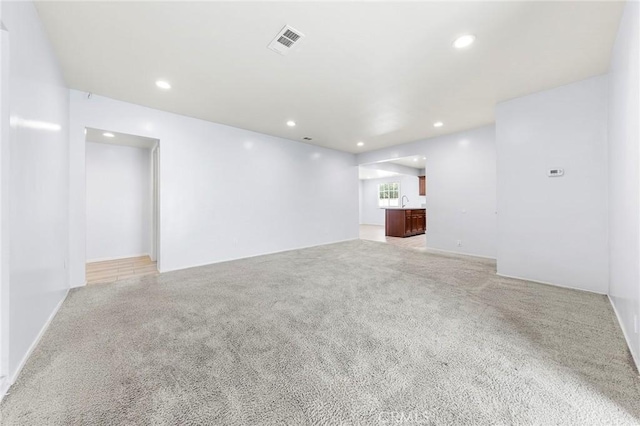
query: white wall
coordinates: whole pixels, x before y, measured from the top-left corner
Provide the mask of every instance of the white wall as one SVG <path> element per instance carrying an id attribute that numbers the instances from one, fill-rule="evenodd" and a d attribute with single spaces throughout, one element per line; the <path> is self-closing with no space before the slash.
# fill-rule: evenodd
<path id="1" fill-rule="evenodd" d="M 3 279 L 3 286 L 9 285 L 9 331 L 8 368 L 12 382 L 33 346 L 68 291 L 68 273 L 65 265 L 68 255 L 68 181 L 69 147 L 68 142 L 69 96 L 56 59 L 39 20 L 35 7 L 31 2 L 2 2 L 2 22 L 8 31 L 8 59 L 4 51 L 7 46 L 3 44 L 2 74 L 8 73 L 8 97 L 3 88 L 2 101 L 3 115 L 8 105 L 11 118 L 8 145 L 3 137 L 2 148 L 3 161 L 9 155 L 9 186 L 2 185 L 3 192 L 8 189 L 8 201 L 3 193 L 3 220 L 8 206 L 8 236 L 3 222 L 3 245 L 9 238 L 8 283 Z M 6 169 L 3 162 L 3 182 Z"/>
<path id="2" fill-rule="evenodd" d="M 608 291 L 607 211 L 607 77 L 601 76 L 501 103 L 496 109 L 496 129 L 498 177 L 498 270 L 499 274 L 603 293 Z M 549 167 L 564 167 L 565 176 L 552 178 L 546 176 Z"/>
<path id="3" fill-rule="evenodd" d="M 364 187 L 363 180 L 360 180 L 359 183 L 359 224 L 363 224 L 363 195 Z"/>
<path id="4" fill-rule="evenodd" d="M 411 176 L 419 176 L 424 175 L 422 169 L 418 169 L 402 165 L 389 162 L 381 162 L 377 163 L 367 164 L 362 167 L 369 169 L 382 170 L 401 174 Z"/>
<path id="5" fill-rule="evenodd" d="M 361 224 L 376 225 L 385 225 L 385 210 L 378 207 L 378 185 L 382 183 L 395 182 L 400 182 L 400 197 L 406 196 L 410 199 L 405 207 L 421 207 L 425 200 L 425 196 L 419 196 L 419 180 L 417 176 L 399 175 L 395 176 L 377 179 L 371 179 L 361 180 Z"/>
<path id="6" fill-rule="evenodd" d="M 461 253 L 496 258 L 496 158 L 494 126 L 486 126 L 463 132 L 395 146 L 390 148 L 359 154 L 357 161 L 362 164 L 414 155 L 426 156 L 427 194 L 426 198 L 427 218 L 427 247 Z M 457 246 L 458 239 L 462 242 L 462 246 Z"/>
<path id="7" fill-rule="evenodd" d="M 152 234 L 152 189 L 151 150 L 127 146 L 87 142 L 86 147 L 87 250 L 87 261 L 105 260 L 147 255 L 151 254 Z"/>
<path id="8" fill-rule="evenodd" d="M 84 126 L 159 139 L 160 153 L 160 271 L 166 271 L 273 252 L 358 238 L 358 176 L 354 155 L 177 115 L 97 96 L 88 99 L 85 92 L 71 91 L 71 149 L 72 281 L 73 286 L 84 285 L 85 227 L 85 159 Z"/>
<path id="9" fill-rule="evenodd" d="M 639 200 L 640 188 L 640 153 L 639 146 L 640 86 L 639 58 L 640 54 L 640 3 L 630 0 L 626 5 L 613 51 L 609 80 L 609 154 L 609 260 L 610 264 L 609 277 L 609 293 L 637 364 L 640 359 L 640 342 L 637 334 L 634 330 L 634 318 L 640 310 L 640 204 Z"/>
<path id="10" fill-rule="evenodd" d="M 9 279 L 10 275 L 9 264 L 10 243 L 9 238 L 9 218 L 10 214 L 9 203 L 9 191 L 10 170 L 9 155 L 10 148 L 9 117 L 10 113 L 9 108 L 9 35 L 2 23 L 2 7 L 0 3 L 0 401 L 10 386 L 9 373 L 9 356 L 8 352 L 9 344 Z"/>

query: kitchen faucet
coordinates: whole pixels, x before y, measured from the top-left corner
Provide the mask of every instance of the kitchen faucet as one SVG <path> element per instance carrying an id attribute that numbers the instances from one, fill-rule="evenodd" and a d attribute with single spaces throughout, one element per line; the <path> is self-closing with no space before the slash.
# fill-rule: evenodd
<path id="1" fill-rule="evenodd" d="M 405 195 L 403 195 L 401 200 L 402 206 L 402 208 L 404 208 L 406 204 L 404 202 L 404 198 L 407 198 L 407 203 L 409 202 L 409 198 Z"/>

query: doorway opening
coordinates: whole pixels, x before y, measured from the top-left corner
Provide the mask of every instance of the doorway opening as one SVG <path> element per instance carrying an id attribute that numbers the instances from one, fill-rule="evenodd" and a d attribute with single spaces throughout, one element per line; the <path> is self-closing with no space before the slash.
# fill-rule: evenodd
<path id="1" fill-rule="evenodd" d="M 114 282 L 137 277 L 158 274 L 159 256 L 159 140 L 101 129 L 87 128 L 85 140 L 86 146 L 86 280 L 88 285 Z"/>
<path id="2" fill-rule="evenodd" d="M 426 212 L 426 157 L 419 155 L 408 156 L 367 164 L 363 164 L 359 166 L 360 239 L 384 242 L 398 246 L 421 249 L 426 248 L 427 217 Z"/>

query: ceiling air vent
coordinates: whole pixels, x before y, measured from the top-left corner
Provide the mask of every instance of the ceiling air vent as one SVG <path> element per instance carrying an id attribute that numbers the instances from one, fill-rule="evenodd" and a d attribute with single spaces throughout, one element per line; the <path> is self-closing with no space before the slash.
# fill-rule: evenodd
<path id="1" fill-rule="evenodd" d="M 268 48 L 282 55 L 286 55 L 304 36 L 301 32 L 287 25 L 275 36 L 272 42 L 268 46 Z"/>

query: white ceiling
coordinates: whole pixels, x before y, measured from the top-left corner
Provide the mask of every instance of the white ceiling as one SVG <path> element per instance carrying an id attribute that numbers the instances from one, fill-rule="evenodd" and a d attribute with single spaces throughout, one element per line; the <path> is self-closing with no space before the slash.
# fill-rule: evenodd
<path id="1" fill-rule="evenodd" d="M 496 102 L 606 73 L 623 2 L 190 2 L 69 2 L 45 1 L 36 5 L 61 63 L 67 83 L 72 88 L 146 106 L 296 140 L 311 136 L 314 144 L 352 152 L 361 152 L 466 129 L 493 122 Z M 304 33 L 306 37 L 285 57 L 266 48 L 285 23 Z M 467 50 L 452 49 L 452 40 L 464 33 L 476 34 L 476 43 Z M 155 86 L 156 79 L 167 79 L 174 88 L 164 92 Z M 298 123 L 293 129 L 284 124 L 291 118 Z M 445 125 L 437 130 L 432 123 L 441 120 Z M 362 148 L 355 147 L 358 141 L 366 142 Z"/>
<path id="2" fill-rule="evenodd" d="M 140 148 L 153 149 L 158 141 L 159 140 L 140 136 L 127 134 L 92 128 L 86 128 L 86 134 L 85 138 L 87 142 L 102 143 L 109 144 L 122 145 Z M 103 134 L 106 133 L 114 135 L 113 137 L 108 137 Z"/>

